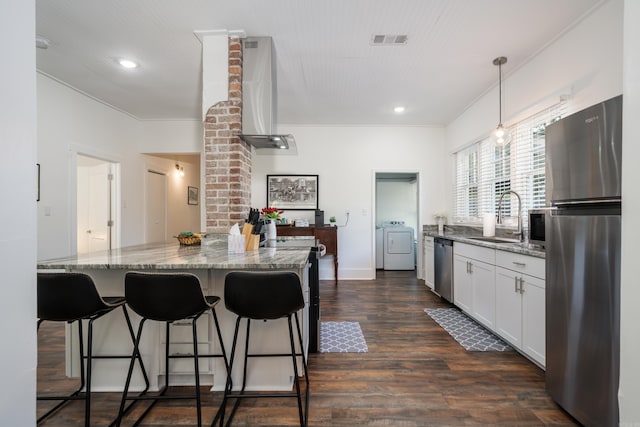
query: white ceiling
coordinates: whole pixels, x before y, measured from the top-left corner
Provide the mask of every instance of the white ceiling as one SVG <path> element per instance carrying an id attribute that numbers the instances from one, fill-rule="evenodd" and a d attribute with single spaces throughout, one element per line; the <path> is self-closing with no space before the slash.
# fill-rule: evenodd
<path id="1" fill-rule="evenodd" d="M 498 82 L 498 71 L 491 61 L 498 56 L 508 56 L 508 63 L 502 68 L 506 77 L 601 3 L 595 0 L 226 0 L 36 0 L 37 34 L 52 41 L 48 50 L 37 49 L 37 66 L 39 70 L 139 119 L 199 119 L 201 115 L 201 45 L 193 32 L 205 30 L 243 30 L 247 36 L 272 36 L 276 51 L 279 123 L 298 124 L 446 125 Z M 408 34 L 408 43 L 403 46 L 371 46 L 370 39 L 373 34 Z M 121 57 L 133 58 L 141 64 L 137 69 L 127 70 L 118 66 L 113 59 Z M 399 116 L 391 111 L 396 104 L 406 106 L 406 112 Z"/>

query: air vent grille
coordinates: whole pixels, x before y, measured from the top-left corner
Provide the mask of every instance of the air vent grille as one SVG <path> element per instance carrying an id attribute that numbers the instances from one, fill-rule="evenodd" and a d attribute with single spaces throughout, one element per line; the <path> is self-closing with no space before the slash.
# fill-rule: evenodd
<path id="1" fill-rule="evenodd" d="M 386 45 L 384 46 L 399 45 L 406 45 L 408 40 L 408 35 L 400 35 L 378 34 L 374 34 L 371 38 L 371 45 L 377 46 L 381 46 Z"/>
<path id="2" fill-rule="evenodd" d="M 248 40 L 244 42 L 244 48 L 247 49 L 254 49 L 258 48 L 258 41 L 254 40 Z"/>

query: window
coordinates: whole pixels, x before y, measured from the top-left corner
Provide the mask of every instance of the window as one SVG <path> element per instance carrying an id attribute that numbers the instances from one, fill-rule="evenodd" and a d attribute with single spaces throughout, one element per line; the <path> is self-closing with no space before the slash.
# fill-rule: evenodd
<path id="1" fill-rule="evenodd" d="M 566 107 L 564 103 L 560 103 L 517 123 L 510 128 L 512 137 L 510 142 L 503 146 L 496 146 L 490 138 L 483 139 L 456 153 L 456 193 L 454 217 L 455 222 L 480 222 L 483 213 L 492 213 L 497 215 L 499 201 L 502 194 L 512 189 L 521 196 L 523 220 L 526 226 L 527 214 L 528 209 L 545 207 L 545 127 L 560 118 L 564 113 Z M 505 218 L 512 217 L 507 223 L 516 224 L 517 201 L 512 199 L 512 194 L 506 194 L 502 201 L 502 213 Z"/>

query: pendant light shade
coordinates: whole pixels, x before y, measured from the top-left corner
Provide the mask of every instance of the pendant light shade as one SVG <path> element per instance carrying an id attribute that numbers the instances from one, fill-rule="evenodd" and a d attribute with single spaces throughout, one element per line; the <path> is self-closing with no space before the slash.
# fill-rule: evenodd
<path id="1" fill-rule="evenodd" d="M 503 145 L 507 144 L 510 140 L 511 135 L 508 129 L 503 125 L 502 120 L 502 65 L 507 62 L 507 58 L 502 56 L 493 60 L 494 65 L 498 66 L 499 70 L 499 124 L 493 132 L 493 136 L 494 140 L 497 145 Z"/>

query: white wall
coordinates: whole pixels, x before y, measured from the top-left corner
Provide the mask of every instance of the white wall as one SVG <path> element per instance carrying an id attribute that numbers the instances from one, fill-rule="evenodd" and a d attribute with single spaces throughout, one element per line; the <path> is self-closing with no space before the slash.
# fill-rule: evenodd
<path id="1" fill-rule="evenodd" d="M 560 95 L 571 94 L 570 113 L 622 93 L 622 34 L 623 0 L 609 0 L 596 10 L 517 70 L 510 69 L 509 61 L 503 68 L 503 121 L 508 125 L 558 101 Z M 498 92 L 496 71 L 496 87 L 472 105 L 447 127 L 446 134 L 450 150 L 488 135 L 498 123 Z M 496 67 L 491 64 L 492 58 L 487 58 L 487 66 Z M 510 52 L 501 52 L 508 57 Z"/>
<path id="2" fill-rule="evenodd" d="M 204 131 L 203 122 L 192 120 L 146 120 L 139 122 L 141 130 L 139 143 L 138 147 L 140 152 L 147 153 L 178 153 L 182 154 L 195 153 L 201 153 L 203 148 L 204 140 Z"/>
<path id="3" fill-rule="evenodd" d="M 196 121 L 139 121 L 108 106 L 100 103 L 44 75 L 37 74 L 38 135 L 38 161 L 41 165 L 41 200 L 38 204 L 38 260 L 74 254 L 76 241 L 75 214 L 76 153 L 83 154 L 111 161 L 120 164 L 121 184 L 119 189 L 121 196 L 121 208 L 120 241 L 122 246 L 142 243 L 144 238 L 144 197 L 145 157 L 140 153 L 200 153 L 203 145 L 202 124 Z M 186 212 L 190 229 L 199 230 L 199 224 L 192 225 L 192 206 Z M 189 184 L 201 188 L 201 181 L 195 180 Z"/>
<path id="4" fill-rule="evenodd" d="M 406 226 L 411 227 L 416 231 L 417 226 L 418 230 L 422 228 L 418 221 L 417 214 L 417 193 L 418 189 L 417 182 L 378 180 L 376 184 L 376 225 L 380 226 L 383 221 L 404 221 Z"/>
<path id="5" fill-rule="evenodd" d="M 638 261 L 638 242 L 640 242 L 640 229 L 637 224 L 638 212 L 640 212 L 640 190 L 637 184 L 640 180 L 640 172 L 633 161 L 640 158 L 640 93 L 640 25 L 640 3 L 636 0 L 625 0 L 624 33 L 623 124 L 622 215 L 621 322 L 621 377 L 619 394 L 621 426 L 640 426 L 640 362 L 640 315 L 638 309 L 640 301 L 640 288 L 637 281 L 640 276 L 640 265 Z"/>
<path id="6" fill-rule="evenodd" d="M 3 58 L 0 74 L 0 139 L 5 160 L 0 171 L 0 193 L 2 197 L 2 208 L 0 212 L 0 287 L 2 294 L 0 301 L 0 311 L 2 318 L 0 336 L 4 351 L 0 352 L 0 376 L 3 385 L 0 389 L 0 424 L 8 426 L 35 426 L 36 358 L 36 275 L 35 271 L 36 255 L 36 126 L 35 49 L 34 45 L 35 23 L 35 5 L 33 0 L 19 1 L 0 0 L 0 36 Z"/>
<path id="7" fill-rule="evenodd" d="M 163 172 L 167 177 L 167 237 L 171 242 L 176 240 L 172 237 L 183 231 L 189 231 L 196 232 L 200 231 L 200 211 L 201 205 L 188 205 L 187 200 L 187 187 L 190 186 L 200 188 L 200 163 L 192 164 L 182 161 L 178 163 L 183 167 L 184 173 L 183 177 L 177 176 L 175 166 L 176 162 L 168 159 L 152 156 L 145 156 L 147 168 L 159 172 Z"/>
<path id="8" fill-rule="evenodd" d="M 325 211 L 325 219 L 335 215 L 340 226 L 346 222 L 345 209 L 351 212 L 348 226 L 338 229 L 339 251 L 339 279 L 372 279 L 375 275 L 375 229 L 374 218 L 375 172 L 407 171 L 419 173 L 420 224 L 433 222 L 433 212 L 440 209 L 445 190 L 443 184 L 444 169 L 442 160 L 445 156 L 444 129 L 428 127 L 317 126 L 279 125 L 280 131 L 294 135 L 298 149 L 298 156 L 273 156 L 253 155 L 252 165 L 252 206 L 260 208 L 266 205 L 266 174 L 319 174 L 319 208 Z M 332 263 L 328 260 L 320 260 L 321 279 L 333 279 Z M 289 211 L 283 215 L 291 220 L 302 216 L 313 220 L 313 212 Z"/>
<path id="9" fill-rule="evenodd" d="M 520 68 L 512 71 L 508 63 L 503 68 L 505 75 L 503 82 L 503 121 L 508 125 L 558 101 L 561 95 L 572 94 L 568 105 L 570 113 L 622 93 L 622 38 L 623 0 L 609 0 Z M 446 128 L 447 145 L 450 153 L 489 134 L 497 124 L 498 90 L 497 86 L 471 106 Z M 447 189 L 453 189 L 453 162 L 449 161 Z M 453 191 L 446 191 L 450 198 L 448 202 L 449 210 L 453 208 Z M 487 58 L 487 64 L 491 64 L 492 58 Z M 500 52 L 508 57 L 510 52 Z"/>
<path id="10" fill-rule="evenodd" d="M 41 200 L 38 205 L 38 259 L 69 255 L 75 252 L 75 219 L 76 153 L 84 154 L 121 164 L 121 181 L 127 185 L 121 185 L 122 209 L 121 240 L 123 246 L 142 242 L 143 228 L 143 178 L 142 157 L 136 149 L 140 131 L 138 121 L 88 97 L 43 75 L 37 74 L 38 127 L 38 161 L 41 165 Z"/>

